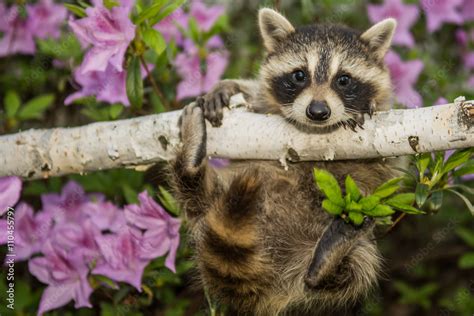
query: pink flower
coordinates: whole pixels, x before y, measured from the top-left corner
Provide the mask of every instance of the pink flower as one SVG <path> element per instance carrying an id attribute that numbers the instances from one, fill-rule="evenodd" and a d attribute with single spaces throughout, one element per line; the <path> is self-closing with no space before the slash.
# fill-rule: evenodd
<path id="1" fill-rule="evenodd" d="M 463 47 L 465 47 L 468 43 L 469 42 L 468 35 L 465 30 L 461 29 L 457 29 L 459 30 L 456 30 L 455 36 L 457 43 Z"/>
<path id="2" fill-rule="evenodd" d="M 18 202 L 22 188 L 22 182 L 20 178 L 13 176 L 7 177 L 0 177 L 0 216 L 6 213 L 9 207 L 12 207 Z"/>
<path id="3" fill-rule="evenodd" d="M 421 4 L 426 14 L 427 18 L 427 26 L 429 32 L 433 32 L 439 29 L 444 23 L 449 23 L 460 24 L 464 21 L 458 9 L 464 0 L 422 0 Z"/>
<path id="4" fill-rule="evenodd" d="M 368 5 L 368 12 L 369 18 L 372 23 L 375 23 L 387 18 L 392 17 L 396 19 L 398 23 L 396 32 L 393 39 L 393 43 L 410 47 L 413 47 L 415 43 L 412 35 L 409 30 L 417 20 L 419 16 L 419 10 L 417 5 L 409 5 L 403 4 L 402 0 L 386 0 L 382 5 Z"/>
<path id="5" fill-rule="evenodd" d="M 29 261 L 29 270 L 37 279 L 43 283 L 48 284 L 48 286 L 43 293 L 38 311 L 38 315 L 65 305 L 74 299 L 76 308 L 85 307 L 92 307 L 89 301 L 89 297 L 93 290 L 90 285 L 87 278 L 88 272 L 88 268 L 81 256 L 73 252 L 67 252 L 62 249 L 56 248 L 48 241 L 43 248 L 44 257 L 38 257 L 34 258 Z"/>
<path id="6" fill-rule="evenodd" d="M 218 169 L 220 168 L 224 168 L 230 165 L 230 160 L 221 158 L 210 158 L 209 160 L 209 164 L 213 167 Z"/>
<path id="7" fill-rule="evenodd" d="M 469 76 L 471 77 L 468 79 L 467 85 L 470 90 L 474 90 L 474 75 L 473 76 Z"/>
<path id="8" fill-rule="evenodd" d="M 132 228 L 126 227 L 115 234 L 96 235 L 96 241 L 99 246 L 103 259 L 98 261 L 97 265 L 91 273 L 103 275 L 117 282 L 125 282 L 133 286 L 139 291 L 141 291 L 141 281 L 144 269 L 148 264 L 150 260 L 145 260 L 140 257 L 138 241 L 132 233 Z"/>
<path id="9" fill-rule="evenodd" d="M 101 233 L 98 227 L 90 219 L 85 219 L 81 221 L 60 223 L 62 224 L 56 226 L 51 235 L 51 240 L 54 246 L 59 247 L 70 253 L 74 253 L 81 257 L 84 262 L 89 263 L 100 257 L 99 247 L 94 239 Z"/>
<path id="10" fill-rule="evenodd" d="M 36 4 L 27 6 L 28 17 L 31 21 L 31 27 L 33 32 L 36 37 L 44 39 L 48 37 L 57 38 L 60 36 L 60 27 L 62 23 L 64 23 L 67 17 L 67 12 L 66 8 L 62 5 L 57 5 L 51 0 L 41 0 Z"/>
<path id="11" fill-rule="evenodd" d="M 442 105 L 450 103 L 448 101 L 448 100 L 443 97 L 438 98 L 435 102 L 434 105 Z"/>
<path id="12" fill-rule="evenodd" d="M 61 194 L 53 193 L 44 194 L 41 196 L 43 211 L 49 213 L 50 213 L 56 223 L 71 222 L 80 220 L 83 216 L 81 209 L 84 203 L 90 201 L 91 195 L 86 195 L 83 188 L 75 181 L 69 181 L 62 189 Z"/>
<path id="13" fill-rule="evenodd" d="M 105 70 L 106 71 L 96 71 L 84 72 L 81 67 L 80 67 L 74 71 L 74 79 L 82 88 L 81 90 L 68 96 L 64 101 L 67 106 L 74 101 L 81 98 L 91 96 L 96 96 L 97 100 L 109 103 L 121 103 L 126 106 L 130 106 L 126 91 L 126 71 L 119 71 L 109 64 Z"/>
<path id="14" fill-rule="evenodd" d="M 15 228 L 14 232 L 15 252 L 16 256 L 14 260 L 19 261 L 27 259 L 32 255 L 40 251 L 50 232 L 52 224 L 52 220 L 49 214 L 42 212 L 33 215 L 33 209 L 27 203 L 19 203 L 15 210 Z M 4 230 L 2 230 L 2 235 L 0 238 L 0 244 L 4 244 L 7 243 L 6 235 Z M 6 226 L 6 220 L 0 220 L 0 226 Z"/>
<path id="15" fill-rule="evenodd" d="M 140 257 L 144 259 L 153 259 L 168 253 L 165 263 L 166 267 L 175 272 L 175 260 L 180 238 L 179 232 L 180 224 L 180 220 L 172 217 L 145 192 L 139 194 L 140 205 L 127 205 L 125 208 L 125 215 L 129 224 L 146 231 L 142 234 L 134 234 L 139 239 L 140 251 Z"/>
<path id="16" fill-rule="evenodd" d="M 463 57 L 464 64 L 467 69 L 474 70 L 474 51 L 470 51 L 466 53 L 465 53 Z"/>
<path id="17" fill-rule="evenodd" d="M 86 9 L 87 17 L 77 20 L 70 20 L 69 25 L 81 41 L 91 44 L 92 48 L 88 52 L 85 57 L 81 69 L 83 75 L 88 72 L 97 71 L 105 72 L 109 63 L 119 72 L 123 72 L 123 64 L 125 53 L 130 42 L 134 39 L 135 33 L 135 26 L 130 20 L 129 15 L 131 7 L 127 6 L 114 7 L 110 10 L 103 7 L 100 1 L 96 1 L 96 6 Z"/>
<path id="18" fill-rule="evenodd" d="M 403 62 L 398 54 L 390 50 L 385 57 L 385 61 L 390 71 L 392 81 L 394 85 L 396 95 L 399 102 L 410 108 L 413 108 L 422 106 L 422 97 L 413 87 L 417 80 L 424 66 L 421 60 L 415 60 Z"/>
<path id="19" fill-rule="evenodd" d="M 200 0 L 194 0 L 191 4 L 190 12 L 190 16 L 194 18 L 202 31 L 206 32 L 210 30 L 212 26 L 216 23 L 217 19 L 224 13 L 226 7 L 219 5 L 207 6 Z"/>
<path id="20" fill-rule="evenodd" d="M 474 0 L 464 0 L 464 1 L 460 8 L 460 12 L 462 17 L 464 21 L 465 22 L 474 20 Z"/>
<path id="21" fill-rule="evenodd" d="M 204 71 L 201 66 L 201 61 L 198 50 L 194 45 L 187 41 L 185 45 L 189 48 L 184 52 L 177 55 L 174 62 L 177 72 L 184 79 L 178 84 L 177 91 L 177 99 L 181 100 L 185 98 L 198 96 L 211 90 L 214 85 L 219 81 L 227 66 L 228 62 L 228 51 L 214 51 L 208 52 L 205 60 L 206 70 Z M 211 44 L 215 44 L 216 40 L 209 40 Z"/>
<path id="22" fill-rule="evenodd" d="M 184 40 L 184 37 L 178 27 L 179 26 L 183 28 L 187 28 L 188 22 L 188 16 L 182 8 L 178 8 L 178 9 L 154 26 L 155 29 L 159 31 L 163 36 L 167 42 L 174 40 L 177 45 L 181 46 Z"/>
<path id="23" fill-rule="evenodd" d="M 15 5 L 8 9 L 2 4 L 0 6 L 0 31 L 4 32 L 3 37 L 0 41 L 0 57 L 1 57 L 18 53 L 25 54 L 34 54 L 36 50 L 34 39 L 34 28 L 33 30 L 31 19 L 22 17 L 19 11 L 19 7 Z"/>
<path id="24" fill-rule="evenodd" d="M 114 232 L 118 232 L 126 225 L 126 221 L 123 210 L 120 209 L 111 202 L 88 202 L 82 206 L 83 213 L 102 231 L 107 230 Z"/>

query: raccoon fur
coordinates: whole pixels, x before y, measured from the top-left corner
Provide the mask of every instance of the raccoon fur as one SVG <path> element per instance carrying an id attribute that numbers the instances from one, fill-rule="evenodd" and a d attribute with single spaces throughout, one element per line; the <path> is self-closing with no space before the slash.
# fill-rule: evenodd
<path id="1" fill-rule="evenodd" d="M 227 307 L 229 315 L 303 315 L 348 314 L 376 283 L 381 263 L 373 237 L 373 223 L 367 221 L 358 229 L 327 214 L 320 206 L 324 196 L 314 185 L 312 171 L 314 167 L 323 168 L 333 173 L 341 184 L 349 173 L 364 192 L 368 193 L 394 175 L 386 160 L 377 160 L 291 163 L 286 171 L 275 161 L 245 161 L 233 163 L 229 168 L 217 169 L 208 166 L 206 150 L 206 118 L 215 126 L 221 125 L 224 107 L 228 105 L 230 96 L 242 91 L 255 112 L 278 114 L 308 134 L 329 133 L 338 128 L 351 128 L 355 132 L 364 125 L 364 114 L 389 108 L 392 96 L 390 77 L 382 59 L 389 48 L 396 25 L 395 19 L 388 19 L 378 23 L 362 33 L 342 26 L 330 25 L 313 25 L 296 28 L 284 17 L 272 9 L 264 8 L 259 11 L 259 24 L 266 52 L 258 80 L 223 80 L 211 92 L 197 100 L 197 104 L 185 107 L 180 122 L 182 145 L 172 166 L 172 182 L 175 195 L 186 216 L 200 282 L 214 302 Z"/>

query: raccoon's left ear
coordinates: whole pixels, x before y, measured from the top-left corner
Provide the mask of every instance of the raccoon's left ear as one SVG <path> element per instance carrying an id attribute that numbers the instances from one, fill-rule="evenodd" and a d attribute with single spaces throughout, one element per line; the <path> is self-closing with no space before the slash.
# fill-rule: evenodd
<path id="1" fill-rule="evenodd" d="M 265 48 L 270 52 L 274 50 L 277 44 L 283 40 L 286 36 L 295 31 L 295 30 L 291 23 L 283 16 L 277 12 L 268 8 L 264 8 L 260 9 L 258 18 L 259 22 L 259 26 L 264 43 Z"/>
<path id="2" fill-rule="evenodd" d="M 380 59 L 383 59 L 386 53 L 390 47 L 391 43 L 397 24 L 396 20 L 392 18 L 388 18 L 374 25 L 362 34 L 360 37 L 363 41 L 367 42 L 371 48 L 373 53 Z"/>

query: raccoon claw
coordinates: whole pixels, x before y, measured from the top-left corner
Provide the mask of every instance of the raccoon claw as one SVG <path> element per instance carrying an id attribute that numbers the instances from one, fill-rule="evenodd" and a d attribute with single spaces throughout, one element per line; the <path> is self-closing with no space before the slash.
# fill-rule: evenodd
<path id="1" fill-rule="evenodd" d="M 202 108 L 204 112 L 204 117 L 210 122 L 213 127 L 218 127 L 222 125 L 223 113 L 224 107 L 228 107 L 230 103 L 230 99 L 232 95 L 236 94 L 239 90 L 237 83 L 223 81 L 218 84 L 212 91 L 207 94 L 203 96 L 198 98 L 196 102 Z"/>
<path id="2" fill-rule="evenodd" d="M 197 105 L 189 105 L 184 108 L 179 121 L 180 129 L 180 137 L 184 145 L 185 155 L 184 155 L 191 165 L 191 167 L 195 167 L 199 166 L 206 156 L 206 137 L 207 137 L 205 121 L 202 109 Z"/>

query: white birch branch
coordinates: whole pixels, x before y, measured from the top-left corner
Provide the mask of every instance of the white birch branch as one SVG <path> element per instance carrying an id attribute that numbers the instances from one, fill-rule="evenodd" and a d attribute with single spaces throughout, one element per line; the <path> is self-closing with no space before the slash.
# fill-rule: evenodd
<path id="1" fill-rule="evenodd" d="M 407 110 L 396 110 L 376 113 L 372 119 L 366 118 L 363 131 L 358 128 L 356 133 L 351 130 L 340 129 L 329 134 L 305 134 L 287 123 L 280 116 L 255 114 L 241 109 L 234 109 L 226 113 L 221 128 L 213 128 L 208 124 L 208 155 L 236 159 L 278 159 L 282 161 L 335 160 L 386 157 L 413 154 L 417 152 L 427 152 L 470 147 L 474 147 L 474 102 L 459 98 L 452 104 Z M 0 136 L 0 176 L 15 175 L 28 179 L 41 178 L 76 173 L 83 173 L 114 168 L 142 168 L 160 161 L 172 159 L 179 143 L 177 122 L 181 111 L 158 114 L 119 121 L 95 123 L 81 127 L 38 130 L 30 130 L 10 135 Z M 242 98 L 233 97 L 233 103 L 241 102 Z"/>

